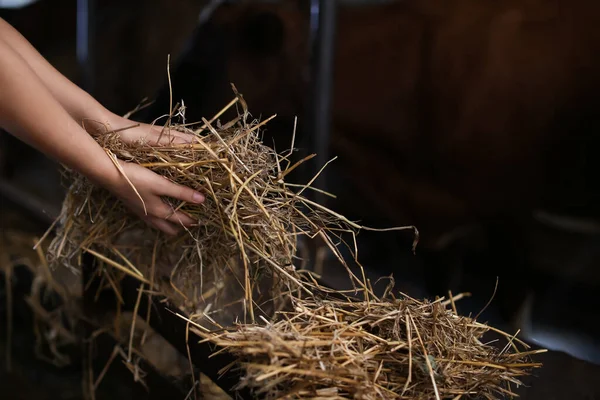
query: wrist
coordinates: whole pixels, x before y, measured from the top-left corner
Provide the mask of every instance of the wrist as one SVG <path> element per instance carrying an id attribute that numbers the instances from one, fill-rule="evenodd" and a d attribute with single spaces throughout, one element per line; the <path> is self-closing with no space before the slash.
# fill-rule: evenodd
<path id="1" fill-rule="evenodd" d="M 99 154 L 98 157 L 96 164 L 95 162 L 96 167 L 88 171 L 85 174 L 94 184 L 102 187 L 112 192 L 117 193 L 120 191 L 125 181 L 120 171 L 123 166 L 123 161 L 115 158 L 111 160 L 111 156 L 102 149 L 103 154 Z"/>
<path id="2" fill-rule="evenodd" d="M 122 128 L 123 126 L 122 118 L 104 108 L 100 108 L 96 107 L 93 113 L 83 111 L 81 119 L 81 123 L 84 129 L 92 136 L 98 136 L 110 131 Z"/>

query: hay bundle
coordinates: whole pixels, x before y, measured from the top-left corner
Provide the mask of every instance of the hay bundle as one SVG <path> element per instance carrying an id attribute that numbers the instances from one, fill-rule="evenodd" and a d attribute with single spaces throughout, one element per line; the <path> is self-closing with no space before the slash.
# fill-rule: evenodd
<path id="1" fill-rule="evenodd" d="M 244 361 L 248 373 L 238 387 L 249 387 L 272 398 L 434 399 L 478 396 L 489 399 L 512 394 L 509 383 L 519 385 L 519 378 L 526 374 L 526 370 L 540 365 L 525 361 L 527 354 L 518 352 L 517 346 L 524 344 L 507 337 L 508 343 L 503 350 L 481 342 L 482 336 L 491 328 L 468 318 L 459 316 L 448 307 L 454 299 L 421 302 L 403 295 L 400 299 L 384 299 L 372 298 L 368 301 L 324 300 L 295 298 L 293 312 L 282 312 L 274 322 L 265 326 L 241 326 L 239 330 L 226 332 L 216 338 L 206 335 L 207 339 L 229 349 Z"/>
<path id="2" fill-rule="evenodd" d="M 219 115 L 235 104 L 241 104 L 241 116 L 223 125 L 207 120 L 199 127 L 173 123 L 164 131 L 175 130 L 196 134 L 198 143 L 155 146 L 145 143 L 125 144 L 116 132 L 108 131 L 96 138 L 110 156 L 141 165 L 177 183 L 189 186 L 206 194 L 204 204 L 178 203 L 165 199 L 173 209 L 183 211 L 198 221 L 198 226 L 175 238 L 160 236 L 126 208 L 108 191 L 94 186 L 86 178 L 71 172 L 66 173 L 70 186 L 60 218 L 61 226 L 49 249 L 52 265 L 76 266 L 83 252 L 93 253 L 108 268 L 105 273 L 107 284 L 113 285 L 124 274 L 132 276 L 151 286 L 159 285 L 178 304 L 194 311 L 227 303 L 228 311 L 220 309 L 221 315 L 242 314 L 254 322 L 254 306 L 261 304 L 261 314 L 267 314 L 265 303 L 281 298 L 279 290 L 288 286 L 277 281 L 285 276 L 287 283 L 300 284 L 292 274 L 298 234 L 316 235 L 324 229 L 348 229 L 317 204 L 311 203 L 284 182 L 285 176 L 296 167 L 288 161 L 291 151 L 282 156 L 260 142 L 260 129 L 266 122 L 252 121 L 242 97 L 238 96 Z M 307 214 L 299 209 L 309 206 Z"/>
<path id="3" fill-rule="evenodd" d="M 73 173 L 68 175 L 71 184 L 62 212 L 58 232 L 50 247 L 51 263 L 77 269 L 81 253 L 88 252 L 97 257 L 100 276 L 119 298 L 117 281 L 126 275 L 140 279 L 149 296 L 159 291 L 188 314 L 197 332 L 208 340 L 223 345 L 244 360 L 248 366 L 246 379 L 242 382 L 273 398 L 293 389 L 291 397 L 302 398 L 397 398 L 416 399 L 466 396 L 476 392 L 493 399 L 496 393 L 511 393 L 504 386 L 537 365 L 525 361 L 528 353 L 520 353 L 511 347 L 497 353 L 478 340 L 489 327 L 458 316 L 441 302 L 423 303 L 410 299 L 376 298 L 367 281 L 348 272 L 355 287 L 352 297 L 337 293 L 341 300 L 331 300 L 331 291 L 317 284 L 310 274 L 297 270 L 295 264 L 298 237 L 319 235 L 345 266 L 337 246 L 342 231 L 354 235 L 361 227 L 301 195 L 311 187 L 288 184 L 284 179 L 299 163 L 292 165 L 289 158 L 292 153 L 279 154 L 260 142 L 260 129 L 265 122 L 252 121 L 242 97 L 238 96 L 214 118 L 195 127 L 174 121 L 170 112 L 166 130 L 178 130 L 197 134 L 198 143 L 183 145 L 151 146 L 146 143 L 127 145 L 120 140 L 117 131 L 96 137 L 109 155 L 144 166 L 174 181 L 204 192 L 208 198 L 203 205 L 170 202 L 173 209 L 181 210 L 198 219 L 199 225 L 174 238 L 164 237 L 148 227 L 119 203 L 112 195 Z M 235 103 L 241 106 L 239 117 L 221 125 L 216 119 Z"/>

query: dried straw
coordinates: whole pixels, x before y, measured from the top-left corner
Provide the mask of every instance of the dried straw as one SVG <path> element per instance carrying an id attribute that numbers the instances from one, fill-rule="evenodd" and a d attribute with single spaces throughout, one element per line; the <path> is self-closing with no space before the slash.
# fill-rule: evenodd
<path id="1" fill-rule="evenodd" d="M 402 399 L 481 398 L 492 399 L 516 396 L 510 387 L 511 383 L 517 386 L 521 384 L 519 378 L 540 365 L 529 361 L 528 357 L 543 351 L 520 352 L 517 347 L 528 348 L 525 344 L 503 333 L 509 344 L 502 350 L 489 344 L 482 343 L 482 336 L 493 328 L 457 314 L 447 307 L 454 299 L 421 302 L 403 295 L 397 299 L 390 297 L 384 299 L 372 298 L 368 301 L 293 298 L 294 311 L 279 313 L 274 322 L 261 326 L 240 325 L 238 330 L 229 330 L 217 336 L 196 330 L 199 335 L 230 350 L 244 362 L 246 373 L 238 388 L 249 387 L 268 398 L 313 398 Z"/>
<path id="2" fill-rule="evenodd" d="M 284 178 L 304 160 L 291 164 L 292 150 L 281 154 L 260 142 L 260 131 L 267 121 L 253 120 L 241 95 L 236 92 L 236 98 L 214 117 L 199 124 L 185 124 L 185 108 L 171 108 L 163 132 L 178 131 L 196 134 L 196 144 L 155 146 L 142 142 L 127 145 L 109 126 L 96 139 L 114 161 L 118 159 L 142 165 L 172 181 L 204 192 L 208 199 L 201 205 L 164 199 L 174 210 L 182 210 L 198 221 L 198 225 L 173 238 L 163 236 L 141 222 L 110 193 L 91 184 L 86 178 L 68 171 L 66 175 L 70 185 L 58 225 L 58 231 L 49 248 L 51 264 L 79 270 L 81 256 L 85 251 L 95 256 L 105 288 L 112 288 L 119 299 L 118 281 L 127 274 L 144 283 L 138 297 L 162 293 L 189 315 L 188 325 L 207 340 L 220 344 L 241 358 L 247 366 L 246 377 L 239 386 L 249 386 L 271 398 L 286 396 L 293 398 L 390 398 L 423 399 L 469 396 L 476 393 L 491 399 L 500 394 L 512 394 L 506 383 L 518 383 L 518 378 L 537 365 L 526 360 L 530 353 L 519 353 L 513 339 L 503 352 L 481 342 L 481 335 L 490 328 L 446 308 L 452 301 L 421 302 L 404 296 L 396 300 L 390 292 L 382 298 L 376 297 L 364 275 L 357 277 L 347 267 L 354 289 L 351 294 L 334 293 L 316 283 L 311 274 L 296 268 L 297 238 L 319 236 L 344 266 L 339 247 L 344 232 L 353 237 L 364 228 L 303 196 L 314 180 L 303 186 L 288 184 Z M 230 107 L 241 107 L 235 120 L 222 124 L 217 119 Z M 133 352 L 130 340 L 129 357 Z"/>
<path id="3" fill-rule="evenodd" d="M 0 272 L 3 272 L 7 280 L 6 288 L 8 309 L 6 325 L 7 333 L 7 365 L 10 371 L 11 343 L 13 320 L 11 310 L 12 306 L 10 277 L 14 268 L 18 266 L 26 267 L 31 273 L 33 278 L 29 294 L 23 298 L 32 311 L 34 333 L 36 338 L 35 347 L 36 355 L 41 359 L 60 367 L 67 365 L 71 362 L 68 352 L 70 346 L 77 344 L 78 339 L 74 331 L 77 321 L 80 316 L 78 298 L 80 285 L 73 279 L 71 274 L 59 276 L 52 274 L 46 262 L 43 246 L 32 248 L 39 239 L 28 233 L 13 229 L 9 229 L 0 232 Z"/>

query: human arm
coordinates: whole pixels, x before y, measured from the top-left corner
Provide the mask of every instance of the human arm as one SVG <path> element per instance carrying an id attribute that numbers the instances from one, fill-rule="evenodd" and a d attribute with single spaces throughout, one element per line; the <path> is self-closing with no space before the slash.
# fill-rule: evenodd
<path id="1" fill-rule="evenodd" d="M 144 201 L 144 206 L 135 192 L 104 151 L 53 95 L 51 90 L 24 60 L 0 35 L 0 127 L 42 152 L 87 177 L 94 183 L 107 189 L 117 196 L 134 212 L 149 223 L 167 233 L 175 234 L 181 224 L 190 225 L 195 222 L 185 214 L 173 211 L 167 204 L 162 201 L 161 196 L 166 196 L 190 202 L 200 202 L 204 199 L 201 194 L 189 188 L 175 184 L 143 167 L 130 163 L 120 162 L 123 171 L 136 188 Z"/>
<path id="2" fill-rule="evenodd" d="M 10 47 L 30 68 L 53 96 L 71 116 L 78 123 L 87 118 L 110 123 L 113 118 L 112 114 L 91 96 L 74 84 L 57 70 L 15 29 L 5 21 L 0 18 L 0 37 L 4 41 L 6 46 Z"/>
<path id="3" fill-rule="evenodd" d="M 134 125 L 131 121 L 108 110 L 104 106 L 58 71 L 35 49 L 29 41 L 7 22 L 0 18 L 0 37 L 29 67 L 53 96 L 79 125 L 83 125 L 88 132 L 93 133 L 105 131 L 107 128 L 115 130 L 129 128 L 120 132 L 122 139 L 131 142 L 142 139 L 152 142 L 164 143 L 171 141 L 178 143 L 188 142 L 192 140 L 184 134 L 172 130 L 169 135 L 161 135 L 162 127 L 154 127 L 147 124 L 140 124 L 136 127 L 128 128 Z"/>

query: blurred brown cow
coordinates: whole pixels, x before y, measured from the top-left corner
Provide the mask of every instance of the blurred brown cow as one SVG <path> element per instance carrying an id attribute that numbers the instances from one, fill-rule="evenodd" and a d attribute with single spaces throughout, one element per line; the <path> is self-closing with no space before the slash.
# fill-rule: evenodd
<path id="1" fill-rule="evenodd" d="M 473 0 L 405 0 L 365 6 L 340 5 L 335 73 L 332 154 L 339 156 L 339 168 L 350 178 L 363 200 L 378 207 L 365 207 L 357 202 L 353 209 L 357 215 L 383 214 L 395 224 L 417 224 L 422 232 L 422 246 L 439 247 L 455 229 L 484 219 L 530 212 L 533 208 L 546 207 L 563 211 L 592 204 L 598 197 L 589 171 L 594 171 L 590 154 L 596 140 L 600 57 L 599 6 L 590 0 L 507 0 L 492 2 Z M 256 114 L 279 114 L 279 121 L 298 115 L 302 124 L 308 91 L 308 0 L 289 0 L 276 2 L 240 1 L 218 7 L 206 29 L 197 31 L 198 43 L 188 44 L 188 56 L 195 58 L 194 69 L 186 71 L 175 85 L 176 99 L 183 97 L 191 114 L 206 116 L 220 108 L 231 96 L 230 81 L 236 84 Z M 97 12 L 96 95 L 104 104 L 123 113 L 152 91 L 164 76 L 167 52 L 177 59 L 206 1 L 179 0 L 175 2 L 155 1 L 147 4 L 138 0 L 125 5 L 115 1 L 105 2 Z M 65 44 L 51 46 L 41 40 L 44 35 L 26 24 L 34 10 L 21 17 L 26 33 L 62 71 L 77 79 L 71 53 L 64 52 Z M 285 133 L 277 133 L 278 147 L 288 146 L 290 128 L 286 125 Z M 37 6 L 42 13 L 56 12 L 43 1 Z"/>
<path id="2" fill-rule="evenodd" d="M 367 203 L 357 201 L 352 209 L 357 216 L 382 213 L 395 224 L 416 224 L 422 232 L 422 246 L 441 247 L 459 229 L 482 220 L 530 214 L 534 208 L 550 208 L 565 212 L 582 207 L 591 212 L 599 191 L 593 177 L 592 145 L 597 145 L 600 77 L 600 6 L 589 0 L 540 0 L 484 2 L 477 0 L 419 0 L 367 6 L 345 6 L 340 8 L 335 67 L 332 154 L 339 156 L 340 168 L 354 183 Z M 302 112 L 307 99 L 308 14 L 302 1 L 285 1 L 274 4 L 239 4 L 220 7 L 211 20 L 223 39 L 226 67 L 218 85 L 205 95 L 222 101 L 230 91 L 227 83 L 234 82 L 257 114 L 278 113 L 283 119 Z M 217 110 L 221 104 L 212 104 L 206 112 Z M 289 137 L 281 138 L 280 148 L 287 145 Z"/>
<path id="3" fill-rule="evenodd" d="M 591 219 L 600 217 L 600 188 L 597 180 L 600 118 L 600 6 L 590 0 L 510 0 L 491 2 L 476 0 L 418 0 L 374 5 L 340 6 L 338 18 L 331 155 L 340 157 L 330 168 L 339 182 L 331 188 L 340 197 L 331 206 L 352 218 L 373 225 L 416 225 L 421 232 L 420 255 L 427 267 L 422 270 L 434 293 L 442 294 L 455 285 L 453 270 L 470 263 L 468 275 L 475 269 L 486 270 L 483 280 L 490 281 L 491 289 L 477 288 L 482 296 L 492 292 L 496 275 L 502 283 L 496 299 L 509 319 L 541 272 L 563 278 L 567 263 L 548 264 L 547 260 L 580 257 L 576 252 L 567 253 L 550 244 L 540 247 L 540 229 L 547 229 L 531 216 L 541 211 Z M 293 116 L 299 115 L 301 125 L 307 118 L 308 95 L 309 14 L 306 1 L 284 1 L 271 4 L 248 2 L 221 6 L 190 48 L 175 89 L 196 118 L 214 113 L 231 97 L 230 81 L 240 89 L 254 112 L 266 116 L 276 113 L 281 124 L 270 129 L 278 149 L 289 145 Z M 389 268 L 418 269 L 401 258 L 392 261 L 390 254 L 410 248 L 393 236 L 374 235 L 370 255 L 369 265 L 387 264 Z M 588 284 L 599 281 L 593 260 L 586 258 L 578 272 L 568 273 L 568 277 Z M 202 81 L 202 95 L 192 82 L 200 78 L 194 73 L 213 62 L 211 82 Z M 571 226 L 556 218 L 549 218 L 560 225 L 558 231 L 583 229 L 582 223 Z M 555 233 L 546 243 L 554 243 L 563 233 Z M 574 245 L 583 255 L 591 249 Z"/>

